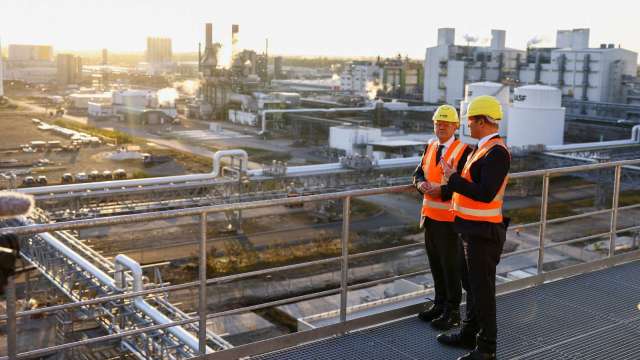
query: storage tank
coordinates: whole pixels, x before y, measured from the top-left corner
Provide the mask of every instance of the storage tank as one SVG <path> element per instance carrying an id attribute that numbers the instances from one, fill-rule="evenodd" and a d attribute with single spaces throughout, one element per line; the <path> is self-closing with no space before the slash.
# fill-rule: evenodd
<path id="1" fill-rule="evenodd" d="M 509 87 L 499 83 L 491 82 L 475 82 L 467 85 L 465 91 L 465 100 L 467 103 L 471 100 L 479 96 L 486 95 L 494 96 L 504 105 L 508 104 L 509 96 Z"/>
<path id="2" fill-rule="evenodd" d="M 528 85 L 514 89 L 513 105 L 509 109 L 509 125 L 507 133 L 507 144 L 511 147 L 519 147 L 523 148 L 536 145 L 563 145 L 563 140 L 565 121 L 565 110 L 561 105 L 561 92 L 557 88 L 540 85 Z"/>
<path id="3" fill-rule="evenodd" d="M 528 85 L 517 88 L 514 90 L 513 105 L 514 107 L 537 108 L 561 108 L 561 92 L 558 88 L 542 85 Z"/>
<path id="4" fill-rule="evenodd" d="M 471 138 L 467 123 L 466 110 L 470 101 L 479 96 L 487 95 L 496 97 L 502 106 L 503 114 L 503 118 L 500 122 L 500 126 L 499 133 L 501 137 L 506 137 L 509 124 L 509 116 L 508 112 L 509 102 L 509 87 L 499 83 L 491 82 L 475 82 L 467 85 L 465 89 L 465 99 L 460 103 L 461 125 L 459 132 L 461 141 L 468 143 L 476 143 L 477 139 Z"/>

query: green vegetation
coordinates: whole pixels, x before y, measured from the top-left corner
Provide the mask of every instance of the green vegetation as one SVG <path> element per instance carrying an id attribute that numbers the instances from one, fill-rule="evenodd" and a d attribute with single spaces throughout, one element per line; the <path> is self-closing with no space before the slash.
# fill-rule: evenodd
<path id="1" fill-rule="evenodd" d="M 153 176 L 151 175 L 145 171 L 141 170 L 138 170 L 134 171 L 131 177 L 134 179 L 149 178 Z"/>
<path id="2" fill-rule="evenodd" d="M 126 144 L 130 144 L 135 142 L 139 142 L 143 141 L 132 136 L 117 130 L 112 130 L 102 129 L 87 125 L 84 125 L 70 120 L 58 119 L 52 122 L 56 125 L 78 131 L 84 132 L 110 141 L 110 142 L 114 142 L 119 145 Z"/>
<path id="3" fill-rule="evenodd" d="M 243 149 L 248 153 L 250 161 L 261 163 L 269 163 L 274 160 L 279 161 L 288 161 L 292 158 L 290 153 L 272 151 L 258 148 L 244 147 Z"/>
<path id="4" fill-rule="evenodd" d="M 212 277 L 228 275 L 293 264 L 340 256 L 341 252 L 341 239 L 331 236 L 325 236 L 316 238 L 308 242 L 293 245 L 276 244 L 260 250 L 244 247 L 236 241 L 225 241 L 223 250 L 213 249 L 209 252 L 207 262 L 207 276 Z M 414 227 L 408 227 L 389 231 L 367 231 L 353 232 L 350 237 L 349 253 L 353 254 L 408 244 L 413 241 L 404 239 L 406 235 L 416 233 Z M 351 264 L 354 266 L 379 262 L 381 257 L 375 255 L 375 258 L 362 258 Z M 190 272 L 197 272 L 197 266 L 191 263 L 183 266 L 183 270 Z M 317 272 L 317 268 L 297 272 L 301 275 L 306 271 Z"/>
<path id="5" fill-rule="evenodd" d="M 640 193 L 636 190 L 628 190 L 630 191 L 625 191 L 620 193 L 619 198 L 619 206 L 628 206 L 638 204 L 640 204 Z"/>

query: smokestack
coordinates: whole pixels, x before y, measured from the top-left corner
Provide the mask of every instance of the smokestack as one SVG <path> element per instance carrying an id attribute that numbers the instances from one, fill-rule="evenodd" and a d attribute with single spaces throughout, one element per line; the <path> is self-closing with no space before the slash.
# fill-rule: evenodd
<path id="1" fill-rule="evenodd" d="M 233 24 L 232 27 L 232 37 L 231 42 L 232 40 L 231 47 L 232 52 L 231 55 L 231 63 L 233 66 L 233 63 L 236 57 L 238 49 L 237 49 L 239 29 L 239 25 L 237 24 Z"/>
<path id="2" fill-rule="evenodd" d="M 206 28 L 205 32 L 206 34 L 206 38 L 205 47 L 211 47 L 213 43 L 212 40 L 212 23 L 206 23 Z"/>

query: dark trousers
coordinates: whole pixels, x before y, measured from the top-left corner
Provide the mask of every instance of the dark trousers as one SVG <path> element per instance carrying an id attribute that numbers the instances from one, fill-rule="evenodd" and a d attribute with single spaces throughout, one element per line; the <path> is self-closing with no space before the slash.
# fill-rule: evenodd
<path id="1" fill-rule="evenodd" d="M 478 331 L 477 344 L 479 350 L 485 352 L 496 352 L 497 329 L 495 283 L 496 268 L 499 262 L 505 239 L 504 226 L 497 224 L 490 232 L 482 235 L 474 234 L 462 234 L 468 279 L 464 279 L 467 293 L 467 320 L 464 324 Z"/>
<path id="2" fill-rule="evenodd" d="M 462 251 L 462 243 L 458 235 L 454 230 L 452 222 L 442 222 L 426 218 L 424 223 L 425 231 L 425 239 L 426 251 L 434 283 L 435 295 L 434 302 L 436 306 L 440 307 L 444 310 L 459 310 L 461 299 L 461 273 L 464 267 L 464 259 Z"/>

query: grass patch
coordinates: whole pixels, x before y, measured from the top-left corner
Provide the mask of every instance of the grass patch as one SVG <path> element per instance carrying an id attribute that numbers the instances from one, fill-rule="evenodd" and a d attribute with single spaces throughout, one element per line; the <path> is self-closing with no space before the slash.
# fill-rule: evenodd
<path id="1" fill-rule="evenodd" d="M 619 196 L 619 206 L 628 206 L 638 204 L 640 204 L 640 193 L 636 190 L 629 190 L 627 191 L 621 192 Z"/>
<path id="2" fill-rule="evenodd" d="M 61 119 L 53 120 L 53 124 L 70 129 L 87 133 L 91 135 L 96 136 L 119 145 L 126 144 L 130 144 L 136 142 L 141 143 L 143 141 L 121 131 L 102 129 L 68 120 Z"/>
<path id="3" fill-rule="evenodd" d="M 247 152 L 249 156 L 249 160 L 260 163 L 269 163 L 274 160 L 279 161 L 289 161 L 292 157 L 290 153 L 273 151 L 257 148 L 246 147 L 242 148 Z"/>

